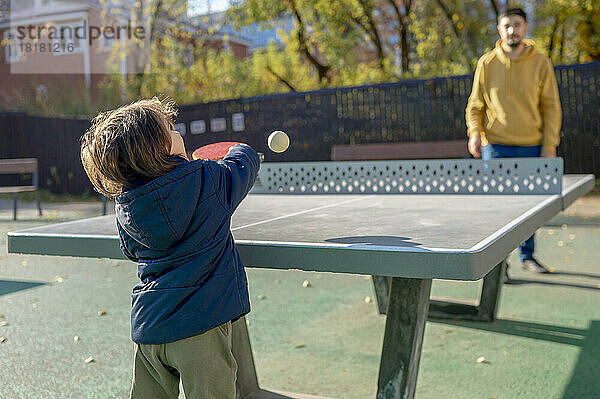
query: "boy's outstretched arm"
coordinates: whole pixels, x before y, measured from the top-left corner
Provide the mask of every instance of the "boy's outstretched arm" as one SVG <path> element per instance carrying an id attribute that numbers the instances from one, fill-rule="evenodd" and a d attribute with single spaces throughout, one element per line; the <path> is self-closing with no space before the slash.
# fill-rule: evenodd
<path id="1" fill-rule="evenodd" d="M 249 192 L 255 182 L 260 166 L 260 159 L 258 153 L 248 145 L 234 145 L 224 158 L 216 162 L 217 167 L 213 169 L 216 178 L 216 182 L 219 191 L 223 194 L 225 201 L 231 212 L 233 212 Z"/>
<path id="2" fill-rule="evenodd" d="M 132 254 L 129 250 L 125 242 L 125 238 L 123 237 L 129 237 L 128 235 L 123 229 L 117 218 L 116 222 L 117 228 L 119 235 L 119 242 L 120 248 L 124 255 L 130 260 L 137 263 L 140 260 Z"/>

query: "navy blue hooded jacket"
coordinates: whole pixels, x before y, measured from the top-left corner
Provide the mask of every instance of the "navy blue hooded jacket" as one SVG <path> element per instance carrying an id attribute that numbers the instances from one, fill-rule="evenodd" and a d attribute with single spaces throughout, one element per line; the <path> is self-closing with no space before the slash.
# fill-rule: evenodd
<path id="1" fill-rule="evenodd" d="M 133 288 L 131 321 L 133 341 L 140 344 L 162 344 L 201 334 L 219 325 L 247 314 L 250 308 L 245 271 L 230 230 L 230 220 L 233 212 L 253 186 L 260 164 L 258 154 L 249 146 L 235 145 L 221 161 L 182 161 L 169 173 L 123 193 L 116 198 L 116 217 L 122 252 L 130 259 L 138 263 L 138 276 L 141 281 Z"/>

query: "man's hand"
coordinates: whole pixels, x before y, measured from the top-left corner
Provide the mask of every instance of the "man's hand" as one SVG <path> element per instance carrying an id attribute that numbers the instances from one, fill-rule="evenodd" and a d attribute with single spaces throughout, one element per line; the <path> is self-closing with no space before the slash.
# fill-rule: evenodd
<path id="1" fill-rule="evenodd" d="M 479 136 L 474 136 L 469 139 L 468 144 L 468 149 L 471 155 L 472 155 L 476 158 L 481 158 L 481 151 L 482 147 L 481 142 L 481 137 Z"/>
<path id="2" fill-rule="evenodd" d="M 556 157 L 556 151 L 554 150 L 542 150 L 541 153 L 541 157 L 546 158 L 552 158 Z"/>

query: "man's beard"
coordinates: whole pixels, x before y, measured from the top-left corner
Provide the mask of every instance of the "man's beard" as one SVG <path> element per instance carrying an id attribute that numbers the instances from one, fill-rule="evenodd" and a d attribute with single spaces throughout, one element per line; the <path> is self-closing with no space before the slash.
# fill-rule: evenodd
<path id="1" fill-rule="evenodd" d="M 518 38 L 513 38 L 511 41 L 510 37 L 507 41 L 507 43 L 510 47 L 514 48 L 519 47 L 520 43 L 521 45 L 521 40 Z"/>

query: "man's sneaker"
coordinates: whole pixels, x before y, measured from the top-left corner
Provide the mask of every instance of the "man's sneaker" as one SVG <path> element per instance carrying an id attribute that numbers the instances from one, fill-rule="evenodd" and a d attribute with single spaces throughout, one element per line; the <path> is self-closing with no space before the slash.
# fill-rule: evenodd
<path id="1" fill-rule="evenodd" d="M 549 273 L 549 270 L 547 269 L 539 263 L 533 258 L 529 259 L 526 259 L 522 261 L 521 262 L 521 266 L 524 270 L 537 273 Z"/>

